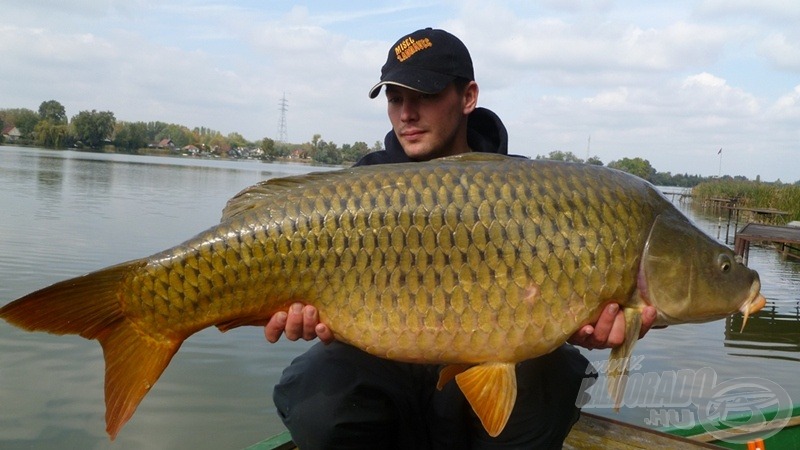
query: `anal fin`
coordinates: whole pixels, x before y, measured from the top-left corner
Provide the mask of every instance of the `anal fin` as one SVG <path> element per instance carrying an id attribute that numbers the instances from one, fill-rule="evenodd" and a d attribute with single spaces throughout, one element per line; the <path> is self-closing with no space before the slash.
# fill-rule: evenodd
<path id="1" fill-rule="evenodd" d="M 515 404 L 517 393 L 517 386 L 515 368 L 515 363 L 485 363 L 470 368 L 455 376 L 456 382 L 490 436 L 495 437 L 499 435 L 505 427 Z"/>

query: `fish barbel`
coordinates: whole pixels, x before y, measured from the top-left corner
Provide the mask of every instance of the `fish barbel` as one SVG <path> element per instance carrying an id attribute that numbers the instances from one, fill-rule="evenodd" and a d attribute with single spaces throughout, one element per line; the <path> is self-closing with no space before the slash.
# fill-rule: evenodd
<path id="1" fill-rule="evenodd" d="M 720 319 L 735 312 L 753 313 L 764 305 L 757 273 L 745 267 L 730 250 L 702 233 L 651 185 L 628 174 L 596 166 L 475 154 L 426 162 L 362 167 L 265 181 L 241 192 L 227 203 L 221 223 L 183 243 L 149 257 L 113 266 L 39 290 L 0 308 L 0 317 L 26 330 L 78 335 L 101 342 L 106 363 L 105 386 L 107 431 L 113 440 L 188 336 L 213 324 L 223 330 L 244 325 L 263 325 L 275 313 L 298 301 L 316 306 L 336 338 L 380 357 L 409 362 L 444 364 L 440 384 L 454 378 L 490 434 L 497 436 L 505 425 L 516 398 L 515 363 L 551 352 L 583 325 L 594 322 L 607 303 L 620 303 L 626 315 L 626 341 L 610 357 L 628 359 L 640 331 L 640 311 L 646 304 L 657 307 L 659 325 Z M 626 367 L 609 375 L 612 398 L 621 399 Z"/>

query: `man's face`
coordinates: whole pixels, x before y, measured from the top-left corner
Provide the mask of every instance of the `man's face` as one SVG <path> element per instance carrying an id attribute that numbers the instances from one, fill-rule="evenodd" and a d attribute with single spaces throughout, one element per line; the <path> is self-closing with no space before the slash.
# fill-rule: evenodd
<path id="1" fill-rule="evenodd" d="M 466 141 L 466 116 L 474 109 L 477 98 L 477 86 L 473 83 L 461 94 L 452 82 L 447 88 L 436 94 L 426 94 L 396 85 L 387 85 L 385 90 L 388 103 L 388 115 L 395 133 L 407 156 L 415 160 L 426 160 L 468 152 Z"/>

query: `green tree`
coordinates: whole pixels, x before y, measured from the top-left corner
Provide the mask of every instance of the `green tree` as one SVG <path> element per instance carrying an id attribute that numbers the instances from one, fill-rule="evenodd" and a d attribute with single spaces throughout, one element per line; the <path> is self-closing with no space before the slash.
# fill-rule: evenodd
<path id="1" fill-rule="evenodd" d="M 57 101 L 53 100 L 49 100 L 41 103 L 38 113 L 41 120 L 48 120 L 55 124 L 67 124 L 67 115 L 64 106 Z"/>
<path id="2" fill-rule="evenodd" d="M 227 137 L 228 142 L 231 148 L 244 148 L 248 146 L 247 140 L 243 136 L 237 132 L 230 132 Z"/>
<path id="3" fill-rule="evenodd" d="M 157 143 L 160 139 L 157 138 L 168 125 L 169 124 L 159 121 L 149 122 L 146 125 L 147 133 L 147 137 L 148 143 L 153 144 Z"/>
<path id="4" fill-rule="evenodd" d="M 548 156 L 537 155 L 535 159 L 542 159 L 558 161 L 577 162 L 582 164 L 583 160 L 579 158 L 571 152 L 557 151 L 551 151 Z"/>
<path id="5" fill-rule="evenodd" d="M 98 148 L 102 145 L 104 141 L 109 139 L 113 133 L 116 120 L 113 113 L 109 111 L 98 112 L 95 110 L 90 111 L 82 111 L 72 118 L 72 125 L 76 139 L 80 141 L 85 145 L 92 148 Z"/>
<path id="6" fill-rule="evenodd" d="M 343 145 L 341 151 L 343 160 L 353 162 L 358 161 L 362 157 L 367 154 L 370 150 L 368 146 L 364 141 L 358 141 L 351 145 Z"/>
<path id="7" fill-rule="evenodd" d="M 62 148 L 67 142 L 69 134 L 69 129 L 65 122 L 63 123 L 54 122 L 49 119 L 45 119 L 38 122 L 34 129 L 34 139 L 36 144 L 48 148 Z"/>
<path id="8" fill-rule="evenodd" d="M 639 157 L 633 158 L 629 158 L 625 157 L 617 161 L 613 161 L 608 164 L 608 167 L 624 171 L 646 180 L 651 181 L 657 171 L 651 166 L 650 162 Z"/>
<path id="9" fill-rule="evenodd" d="M 274 154 L 276 158 L 283 157 L 287 157 L 291 155 L 293 150 L 293 144 L 288 143 L 284 142 L 275 142 L 274 147 L 275 145 Z"/>
<path id="10" fill-rule="evenodd" d="M 312 158 L 315 161 L 323 164 L 336 165 L 341 164 L 343 161 L 341 151 L 334 142 L 326 142 L 323 140 L 317 140 L 317 148 L 315 153 Z"/>
<path id="11" fill-rule="evenodd" d="M 600 158 L 597 156 L 593 156 L 586 160 L 586 164 L 593 165 L 602 166 L 604 165 Z"/>
<path id="12" fill-rule="evenodd" d="M 210 138 L 209 142 L 208 147 L 213 153 L 220 154 L 226 154 L 231 148 L 230 144 L 225 137 L 220 134 L 222 133 L 217 133 Z"/>
<path id="13" fill-rule="evenodd" d="M 194 143 L 194 134 L 187 127 L 175 124 L 166 124 L 159 133 L 157 133 L 153 142 L 156 143 L 166 138 L 171 139 L 176 147 L 181 148 L 187 145 Z M 230 148 L 228 147 L 225 151 L 226 151 Z"/>
<path id="14" fill-rule="evenodd" d="M 148 125 L 144 122 L 136 122 L 132 123 L 128 122 L 120 122 L 116 128 L 114 140 L 116 146 L 130 151 L 145 147 L 149 144 L 148 133 Z"/>
<path id="15" fill-rule="evenodd" d="M 288 155 L 288 147 L 285 145 L 279 145 L 272 139 L 265 137 L 260 142 L 259 146 L 264 153 L 262 158 L 266 160 L 272 161 L 278 158 Z"/>
<path id="16" fill-rule="evenodd" d="M 4 120 L 7 125 L 14 125 L 19 131 L 21 135 L 21 139 L 32 139 L 35 128 L 40 119 L 39 115 L 35 112 L 26 108 L 17 108 L 15 109 L 8 109 L 3 111 Z"/>

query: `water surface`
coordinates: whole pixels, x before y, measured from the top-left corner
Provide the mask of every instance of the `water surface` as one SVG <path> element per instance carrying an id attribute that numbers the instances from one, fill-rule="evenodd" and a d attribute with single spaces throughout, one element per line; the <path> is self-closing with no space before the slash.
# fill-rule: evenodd
<path id="1" fill-rule="evenodd" d="M 284 342 L 267 346 L 260 328 L 247 327 L 221 334 L 213 328 L 190 337 L 112 445 L 104 432 L 103 365 L 101 346 L 78 337 L 29 333 L 0 322 L 0 449 L 149 449 L 160 448 L 239 449 L 282 430 L 271 400 L 271 391 L 283 368 L 309 344 Z M 257 162 L 115 155 L 7 147 L 0 148 L 0 305 L 48 284 L 127 260 L 143 257 L 176 244 L 217 223 L 226 201 L 245 187 L 267 178 L 324 169 L 300 165 L 265 164 Z M 749 265 L 760 272 L 768 305 L 742 335 L 733 321 L 671 327 L 651 332 L 637 347 L 634 354 L 643 355 L 641 371 L 660 373 L 669 369 L 712 367 L 720 380 L 749 376 L 768 378 L 786 389 L 795 401 L 800 403 L 800 384 L 796 380 L 799 341 L 798 306 L 800 299 L 800 264 L 782 260 L 775 251 L 752 247 Z M 643 425 L 653 408 L 623 408 L 618 415 L 607 409 L 592 410 Z M 717 234 L 718 214 L 685 208 L 712 236 Z M 597 363 L 607 358 L 607 351 L 584 352 Z"/>

